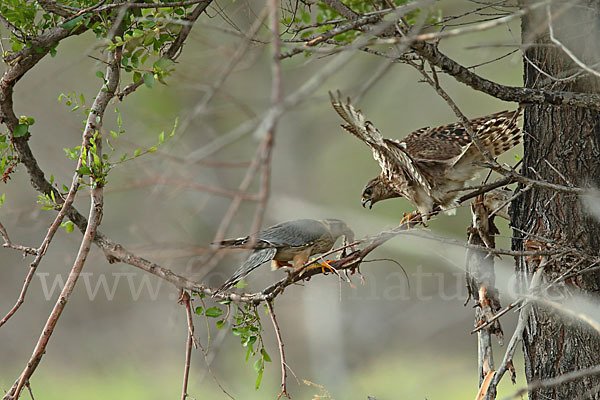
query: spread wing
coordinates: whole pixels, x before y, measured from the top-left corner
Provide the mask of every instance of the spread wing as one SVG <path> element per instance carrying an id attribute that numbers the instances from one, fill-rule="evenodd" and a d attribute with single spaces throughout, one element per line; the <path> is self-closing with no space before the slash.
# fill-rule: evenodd
<path id="1" fill-rule="evenodd" d="M 423 128 L 409 134 L 403 141 L 408 151 L 416 161 L 427 162 L 435 162 L 453 164 L 471 145 L 471 139 L 462 124 L 457 123 L 431 129 L 429 128 Z"/>
<path id="2" fill-rule="evenodd" d="M 411 133 L 402 141 L 406 146 L 406 150 L 416 162 L 435 162 L 453 165 L 467 153 L 477 152 L 468 133 L 460 122 L 432 128 L 423 128 Z M 494 114 L 469 120 L 472 129 L 482 144 L 494 157 L 518 144 L 520 138 L 519 129 L 516 123 L 519 112 L 509 111 L 504 111 Z"/>
<path id="3" fill-rule="evenodd" d="M 331 105 L 347 124 L 341 125 L 345 130 L 358 138 L 369 146 L 372 150 L 374 159 L 379 163 L 383 173 L 394 190 L 402 193 L 402 188 L 406 183 L 416 182 L 430 194 L 431 187 L 428 181 L 421 173 L 408 151 L 404 143 L 383 138 L 380 132 L 370 121 L 366 121 L 361 111 L 353 107 L 349 98 L 344 102 L 340 93 L 338 90 L 336 98 L 330 91 Z"/>

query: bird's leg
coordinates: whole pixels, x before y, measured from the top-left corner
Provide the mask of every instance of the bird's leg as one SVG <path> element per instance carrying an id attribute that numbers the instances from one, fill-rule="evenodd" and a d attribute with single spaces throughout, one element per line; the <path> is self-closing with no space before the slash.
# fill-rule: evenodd
<path id="1" fill-rule="evenodd" d="M 301 269 L 308 260 L 309 256 L 308 253 L 299 253 L 294 256 L 292 260 L 292 264 L 293 268 L 297 271 Z"/>
<path id="2" fill-rule="evenodd" d="M 402 220 L 400 221 L 400 225 L 407 224 L 409 229 L 413 225 L 417 225 L 422 222 L 426 227 L 426 223 L 427 219 L 425 215 L 425 217 L 417 210 L 414 211 L 409 214 L 405 213 L 404 212 Z"/>
<path id="3" fill-rule="evenodd" d="M 291 267 L 292 265 L 288 262 L 284 262 L 273 259 L 271 262 L 272 271 L 273 270 L 277 270 L 283 267 Z"/>

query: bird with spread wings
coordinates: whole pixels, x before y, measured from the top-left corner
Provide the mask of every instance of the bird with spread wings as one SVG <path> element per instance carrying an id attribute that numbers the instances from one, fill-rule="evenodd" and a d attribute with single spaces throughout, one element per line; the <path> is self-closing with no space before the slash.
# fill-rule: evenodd
<path id="1" fill-rule="evenodd" d="M 457 205 L 456 201 L 460 195 L 459 190 L 483 168 L 476 163 L 484 162 L 485 158 L 473 143 L 461 122 L 433 128 L 423 128 L 413 132 L 401 140 L 384 138 L 371 122 L 365 119 L 363 113 L 352 105 L 349 98 L 345 102 L 338 90 L 336 97 L 330 92 L 331 102 L 335 110 L 346 123 L 340 126 L 369 146 L 382 171 L 380 175 L 370 180 L 364 188 L 362 194 L 362 205 L 371 207 L 379 201 L 397 197 L 404 197 L 416 206 L 425 223 L 429 214 L 438 206 L 443 210 L 450 210 Z M 494 158 L 519 144 L 521 137 L 520 130 L 517 124 L 520 109 L 516 111 L 505 111 L 470 120 L 469 123 L 479 142 Z"/>

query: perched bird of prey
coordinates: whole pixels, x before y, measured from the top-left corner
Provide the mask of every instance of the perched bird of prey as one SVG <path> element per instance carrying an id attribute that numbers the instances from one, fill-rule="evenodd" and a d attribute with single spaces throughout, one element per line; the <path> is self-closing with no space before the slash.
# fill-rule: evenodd
<path id="1" fill-rule="evenodd" d="M 285 222 L 272 226 L 256 234 L 236 239 L 230 239 L 215 243 L 223 247 L 244 248 L 254 239 L 253 251 L 251 255 L 229 279 L 220 287 L 219 291 L 226 290 L 232 287 L 251 272 L 265 262 L 272 261 L 272 269 L 278 269 L 284 266 L 293 266 L 296 270 L 302 267 L 311 256 L 329 251 L 340 236 L 344 235 L 346 241 L 353 242 L 355 233 L 342 221 L 338 219 L 313 220 L 309 219 L 300 219 Z"/>
<path id="2" fill-rule="evenodd" d="M 348 98 L 344 103 L 339 92 L 336 97 L 330 92 L 332 106 L 347 124 L 341 125 L 345 130 L 367 144 L 371 149 L 382 170 L 381 174 L 367 183 L 362 193 L 362 205 L 371 207 L 379 201 L 396 197 L 404 197 L 415 205 L 424 221 L 437 205 L 443 210 L 448 210 L 455 206 L 460 193 L 455 190 L 464 188 L 467 181 L 473 178 L 482 167 L 475 164 L 486 159 L 476 147 L 461 123 L 457 123 L 433 128 L 423 128 L 413 132 L 400 141 L 384 138 L 371 122 L 366 120 L 361 111 L 353 107 Z M 516 122 L 521 110 L 516 111 L 505 111 L 470 120 L 469 123 L 482 146 L 495 158 L 520 143 L 521 134 Z"/>

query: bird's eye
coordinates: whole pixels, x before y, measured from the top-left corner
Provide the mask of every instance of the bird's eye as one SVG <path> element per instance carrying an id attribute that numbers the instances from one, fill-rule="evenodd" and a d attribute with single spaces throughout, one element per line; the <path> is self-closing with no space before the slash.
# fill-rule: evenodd
<path id="1" fill-rule="evenodd" d="M 372 195 L 372 190 L 371 188 L 367 188 L 366 190 L 365 188 L 364 194 L 368 196 Z"/>

